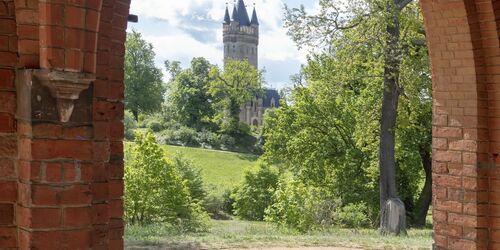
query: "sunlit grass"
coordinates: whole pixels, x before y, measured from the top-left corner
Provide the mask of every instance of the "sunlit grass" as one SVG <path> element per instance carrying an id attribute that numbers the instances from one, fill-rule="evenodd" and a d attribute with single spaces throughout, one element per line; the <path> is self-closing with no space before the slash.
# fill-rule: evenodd
<path id="1" fill-rule="evenodd" d="M 210 249 L 280 247 L 303 247 L 307 246 L 342 247 L 349 247 L 365 249 L 430 249 L 432 242 L 432 231 L 428 229 L 410 229 L 407 236 L 395 237 L 381 237 L 375 229 L 349 229 L 333 228 L 329 230 L 302 234 L 289 230 L 279 230 L 274 225 L 263 222 L 233 221 L 212 221 L 212 227 L 210 231 L 205 233 L 191 233 L 185 234 L 177 232 L 174 228 L 163 225 L 154 225 L 142 227 L 138 226 L 127 226 L 126 231 L 126 238 L 128 249 L 175 249 Z"/>
<path id="2" fill-rule="evenodd" d="M 242 181 L 245 172 L 253 167 L 258 157 L 254 155 L 224 151 L 220 151 L 197 148 L 170 146 L 165 146 L 168 155 L 169 154 L 180 153 L 192 161 L 201 168 L 203 179 L 208 189 L 217 193 L 222 193 L 227 189 L 231 189 Z"/>

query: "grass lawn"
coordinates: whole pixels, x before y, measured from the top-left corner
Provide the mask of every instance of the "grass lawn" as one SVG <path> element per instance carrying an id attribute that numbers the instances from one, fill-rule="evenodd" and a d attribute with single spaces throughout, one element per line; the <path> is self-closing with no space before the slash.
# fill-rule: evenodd
<path id="1" fill-rule="evenodd" d="M 203 178 L 208 190 L 212 190 L 218 193 L 224 192 L 224 190 L 233 188 L 234 186 L 242 181 L 245 171 L 249 170 L 254 166 L 258 156 L 247 154 L 196 148 L 173 146 L 164 146 L 168 154 L 180 153 L 192 161 L 201 168 Z"/>
<path id="2" fill-rule="evenodd" d="M 220 249 L 256 248 L 261 249 L 275 247 L 293 247 L 297 248 L 304 247 L 342 247 L 360 249 L 431 249 L 432 239 L 432 231 L 428 229 L 413 229 L 408 231 L 408 236 L 400 237 L 381 237 L 376 230 L 370 229 L 355 230 L 351 229 L 333 229 L 323 232 L 317 232 L 306 234 L 301 234 L 279 230 L 269 223 L 261 222 L 235 221 L 212 221 L 212 229 L 206 233 L 196 233 L 182 234 L 174 233 L 167 227 L 158 225 L 142 227 L 138 226 L 127 226 L 125 233 L 126 249 L 130 250 L 147 249 Z"/>

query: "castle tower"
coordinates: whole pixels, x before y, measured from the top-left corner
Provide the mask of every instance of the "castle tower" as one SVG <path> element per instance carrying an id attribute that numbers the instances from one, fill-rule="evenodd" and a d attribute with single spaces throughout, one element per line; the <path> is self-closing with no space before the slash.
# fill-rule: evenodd
<path id="1" fill-rule="evenodd" d="M 256 11 L 254 6 L 252 17 L 250 20 L 244 1 L 242 0 L 238 0 L 238 3 L 234 5 L 231 17 L 230 17 L 228 8 L 226 5 L 226 11 L 224 19 L 223 28 L 224 56 L 224 60 L 228 59 L 241 60 L 247 59 L 250 64 L 258 68 L 258 55 L 259 33 L 259 23 Z"/>

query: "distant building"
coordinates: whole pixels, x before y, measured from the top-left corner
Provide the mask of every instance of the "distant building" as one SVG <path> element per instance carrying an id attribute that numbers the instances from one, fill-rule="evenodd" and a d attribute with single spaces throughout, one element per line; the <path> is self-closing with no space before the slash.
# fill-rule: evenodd
<path id="1" fill-rule="evenodd" d="M 238 0 L 234 7 L 230 16 L 228 5 L 226 8 L 223 26 L 224 60 L 228 59 L 239 60 L 248 60 L 251 65 L 258 69 L 258 56 L 259 34 L 259 23 L 255 6 L 250 20 L 245 4 L 243 0 Z M 263 125 L 263 116 L 266 109 L 278 107 L 280 99 L 279 93 L 273 89 L 266 89 L 263 96 L 258 96 L 241 107 L 240 120 L 250 125 L 259 126 Z"/>

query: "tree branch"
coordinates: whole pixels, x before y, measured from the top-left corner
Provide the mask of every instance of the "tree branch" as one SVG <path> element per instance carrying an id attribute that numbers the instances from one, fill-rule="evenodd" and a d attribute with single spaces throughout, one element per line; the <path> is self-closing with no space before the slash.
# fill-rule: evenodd
<path id="1" fill-rule="evenodd" d="M 399 11 L 400 10 L 401 10 L 405 8 L 406 6 L 412 2 L 414 1 L 412 0 L 400 0 L 398 4 Z"/>

